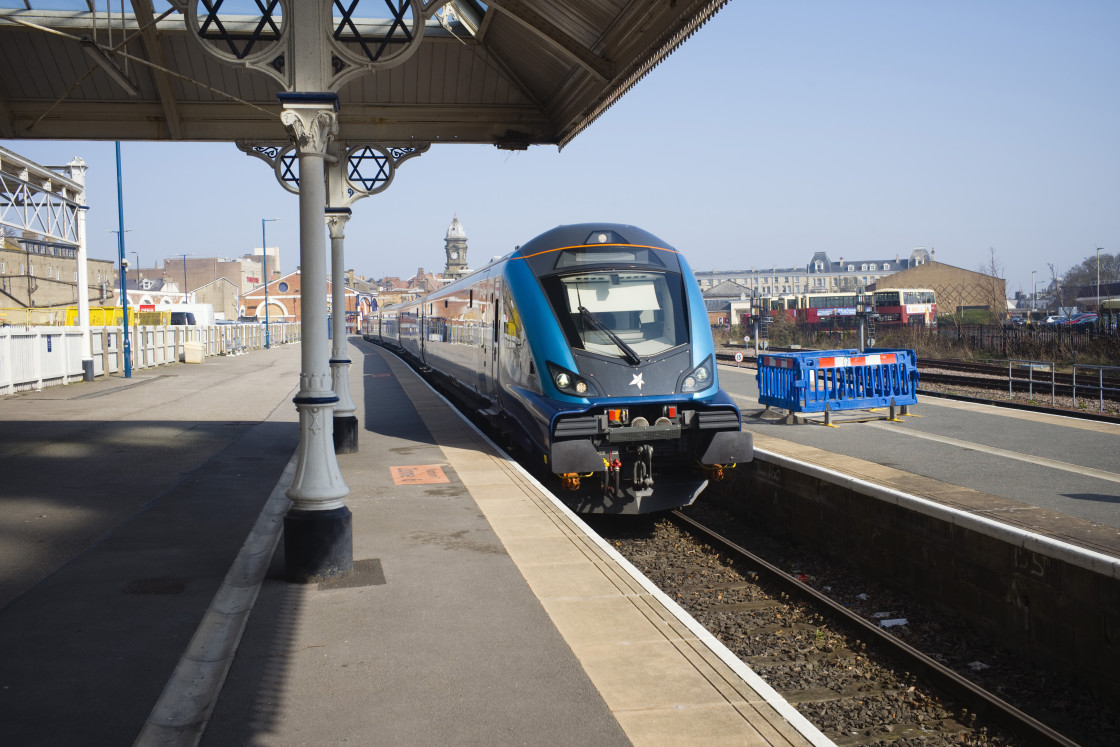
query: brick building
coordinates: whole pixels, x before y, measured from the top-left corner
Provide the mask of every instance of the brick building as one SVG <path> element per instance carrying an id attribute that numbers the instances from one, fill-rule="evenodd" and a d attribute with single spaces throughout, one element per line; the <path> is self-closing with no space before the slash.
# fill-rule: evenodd
<path id="1" fill-rule="evenodd" d="M 932 261 L 877 280 L 872 289 L 879 290 L 906 288 L 922 288 L 934 290 L 939 315 L 952 315 L 967 309 L 985 309 L 1002 318 L 1006 313 L 1006 283 L 1004 279 Z"/>
<path id="2" fill-rule="evenodd" d="M 268 284 L 268 319 L 270 323 L 279 322 L 302 322 L 301 274 L 300 270 L 279 277 Z M 265 290 L 263 285 L 242 295 L 239 315 L 240 319 L 250 319 L 263 322 L 266 317 L 264 302 L 265 298 Z M 345 291 L 347 322 L 348 330 L 359 331 L 363 313 L 360 292 L 348 286 Z M 328 279 L 326 292 L 328 305 L 332 302 L 332 284 Z"/>
<path id="3" fill-rule="evenodd" d="M 67 307 L 78 304 L 77 262 L 77 249 L 68 245 L 44 241 L 34 237 L 4 237 L 0 242 L 0 308 L 10 309 Z M 88 279 L 87 293 L 91 306 L 115 305 L 119 302 L 114 291 L 117 275 L 114 263 L 107 260 L 87 259 Z"/>

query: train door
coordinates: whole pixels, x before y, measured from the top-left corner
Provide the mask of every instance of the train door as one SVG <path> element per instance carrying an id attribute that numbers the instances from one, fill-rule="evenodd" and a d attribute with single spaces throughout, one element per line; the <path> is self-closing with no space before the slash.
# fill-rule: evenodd
<path id="1" fill-rule="evenodd" d="M 495 312 L 495 319 L 492 332 L 492 342 L 490 354 L 490 366 L 494 391 L 494 395 L 498 396 L 500 392 L 500 382 L 499 359 L 501 336 L 501 327 L 506 311 L 502 302 L 502 281 L 501 276 L 495 276 L 493 293 Z"/>
<path id="2" fill-rule="evenodd" d="M 486 323 L 482 339 L 478 390 L 493 402 L 497 402 L 499 389 L 498 380 L 498 360 L 500 344 L 499 333 L 502 315 L 501 300 L 501 279 L 498 275 L 483 285 L 483 290 L 487 313 L 484 318 Z"/>

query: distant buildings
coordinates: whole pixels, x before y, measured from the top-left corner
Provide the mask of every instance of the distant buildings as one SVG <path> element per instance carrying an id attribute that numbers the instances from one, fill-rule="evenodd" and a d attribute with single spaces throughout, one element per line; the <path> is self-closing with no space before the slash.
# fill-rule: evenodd
<path id="1" fill-rule="evenodd" d="M 728 305 L 754 297 L 866 290 L 891 287 L 920 287 L 934 289 L 941 313 L 976 307 L 1003 308 L 1004 280 L 934 262 L 932 251 L 920 246 L 904 258 L 832 259 L 826 251 L 814 252 L 804 266 L 701 271 L 694 272 L 714 320 L 729 323 L 736 317 Z M 186 301 L 212 304 L 219 319 L 264 319 L 264 265 L 260 248 L 237 259 L 177 255 L 163 260 L 163 268 L 128 267 L 127 272 L 129 306 L 153 308 Z M 9 230 L 0 245 L 0 308 L 64 307 L 77 304 L 77 250 L 30 235 L 16 236 Z M 444 236 L 445 265 L 442 273 L 430 273 L 421 267 L 407 280 L 393 276 L 368 281 L 350 269 L 345 275 L 348 324 L 356 330 L 367 315 L 376 308 L 422 297 L 468 273 L 466 229 L 455 215 Z M 299 270 L 281 276 L 279 249 L 267 248 L 269 319 L 275 321 L 299 321 L 302 317 L 299 302 Z M 118 306 L 117 289 L 119 274 L 114 261 L 89 260 L 89 295 L 92 305 Z"/>
<path id="2" fill-rule="evenodd" d="M 467 255 L 468 249 L 466 231 L 456 215 L 449 226 L 444 239 L 445 264 L 444 273 L 428 273 L 421 266 L 413 277 L 404 280 L 395 276 L 388 276 L 375 281 L 378 291 L 378 306 L 384 306 L 414 300 L 427 294 L 469 273 Z"/>
<path id="3" fill-rule="evenodd" d="M 882 279 L 875 284 L 874 290 L 913 288 L 929 289 L 934 291 L 939 314 L 944 315 L 979 309 L 991 311 L 1001 317 L 1007 313 L 1006 284 L 1005 279 L 936 262 L 930 262 L 918 267 L 908 269 Z"/>
<path id="4" fill-rule="evenodd" d="M 264 322 L 267 316 L 269 323 L 302 322 L 301 272 L 297 270 L 277 278 L 268 284 L 267 313 L 265 307 L 265 287 L 262 285 L 241 296 L 241 307 L 239 313 L 240 319 Z M 353 269 L 345 273 L 345 311 L 348 332 L 356 332 L 360 330 L 365 317 L 376 307 L 376 295 L 371 284 L 360 276 L 355 276 Z M 326 291 L 329 304 L 332 295 L 332 283 L 328 279 Z M 328 311 L 333 316 L 333 308 Z"/>
<path id="5" fill-rule="evenodd" d="M 694 271 L 695 276 L 706 295 L 709 290 L 724 283 L 731 283 L 740 288 L 739 295 L 752 296 L 769 296 L 836 291 L 853 291 L 872 285 L 879 279 L 932 261 L 933 252 L 923 247 L 917 247 L 904 259 L 897 255 L 894 259 L 872 259 L 846 260 L 842 256 L 834 261 L 823 251 L 815 252 L 805 266 L 760 268 L 753 267 L 749 270 L 721 271 Z M 728 286 L 724 290 L 729 292 L 736 288 Z"/>
<path id="6" fill-rule="evenodd" d="M 79 296 L 77 251 L 73 246 L 41 240 L 37 235 L 24 234 L 8 229 L 0 239 L 0 309 L 49 308 L 66 307 L 77 304 Z M 117 273 L 113 261 L 91 259 L 87 261 L 88 277 L 86 292 L 92 303 L 118 304 L 114 292 Z M 18 314 L 12 321 L 19 322 Z"/>
<path id="7" fill-rule="evenodd" d="M 834 293 L 910 288 L 934 290 L 939 315 L 943 315 L 978 309 L 990 310 L 1001 317 L 1007 312 L 1005 279 L 932 261 L 932 254 L 918 249 L 905 261 L 830 262 L 824 253 L 816 253 L 807 269 L 780 269 L 757 273 L 696 273 L 712 324 L 734 324 L 751 305 L 749 300 L 754 297 L 772 297 L 810 293 Z"/>
<path id="8" fill-rule="evenodd" d="M 448 229 L 445 238 L 445 248 L 446 262 L 443 276 L 448 282 L 457 279 L 467 273 L 467 239 L 464 227 L 455 215 Z"/>

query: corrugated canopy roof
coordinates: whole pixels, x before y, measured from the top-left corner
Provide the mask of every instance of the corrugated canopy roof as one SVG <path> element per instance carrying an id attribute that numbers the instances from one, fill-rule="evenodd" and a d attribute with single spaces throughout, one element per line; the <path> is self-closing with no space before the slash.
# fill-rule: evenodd
<path id="1" fill-rule="evenodd" d="M 332 90 L 340 96 L 339 139 L 380 143 L 439 142 L 489 143 L 506 148 L 568 143 L 723 6 L 728 0 L 511 0 L 442 2 L 438 0 L 363 0 L 349 17 L 323 0 L 323 34 L 331 39 Z M 107 14 L 93 2 L 74 2 L 74 10 L 46 10 L 29 0 L 21 8 L 0 10 L 0 138 L 231 141 L 287 141 L 276 94 L 299 90 L 292 79 L 294 52 L 287 2 L 261 2 L 275 9 L 262 15 L 256 3 L 216 0 L 131 1 L 128 12 Z M 360 17 L 365 11 L 395 18 Z"/>

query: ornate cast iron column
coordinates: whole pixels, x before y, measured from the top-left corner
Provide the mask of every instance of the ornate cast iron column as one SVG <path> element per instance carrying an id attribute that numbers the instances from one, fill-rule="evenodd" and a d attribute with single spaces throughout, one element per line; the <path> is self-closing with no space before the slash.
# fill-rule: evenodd
<path id="1" fill-rule="evenodd" d="M 359 3 L 300 2 L 257 4 L 261 13 L 250 33 L 231 31 L 221 19 L 221 3 L 170 0 L 184 15 L 194 44 L 233 68 L 254 70 L 277 81 L 287 93 L 278 94 L 284 110 L 281 116 L 298 156 L 290 156 L 291 147 L 237 144 L 241 149 L 273 164 L 282 186 L 299 194 L 301 247 L 302 363 L 299 394 L 295 401 L 300 414 L 301 436 L 296 474 L 288 494 L 294 505 L 285 519 L 285 545 L 288 579 L 303 582 L 340 575 L 353 567 L 350 513 L 341 500 L 349 491 L 342 481 L 328 429 L 333 433 L 335 408 L 342 400 L 329 385 L 323 224 L 324 207 L 349 208 L 347 201 L 370 194 L 370 183 L 349 177 L 349 186 L 331 203 L 326 203 L 325 159 L 340 169 L 342 161 L 326 151 L 337 130 L 338 90 L 352 80 L 400 65 L 415 53 L 423 39 L 425 22 L 443 6 L 442 0 L 396 0 L 383 6 L 392 16 L 390 24 L 370 29 L 354 22 Z M 334 272 L 336 284 L 344 289 L 341 244 Z M 414 143 L 399 150 L 407 157 L 420 152 Z M 345 303 L 339 305 L 345 323 Z"/>
<path id="2" fill-rule="evenodd" d="M 331 240 L 332 302 L 332 347 L 330 361 L 333 389 L 338 398 L 334 408 L 333 423 L 333 440 L 336 453 L 353 453 L 358 451 L 358 419 L 355 414 L 356 407 L 351 396 L 348 379 L 348 370 L 351 362 L 348 356 L 348 343 L 346 327 L 346 294 L 343 246 L 345 237 L 345 228 L 352 211 L 348 208 L 337 208 L 327 207 L 326 220 Z"/>
<path id="3" fill-rule="evenodd" d="M 283 106 L 282 121 L 296 145 L 301 177 L 299 191 L 302 337 L 300 389 L 294 401 L 300 416 L 300 442 L 296 472 L 286 495 L 294 502 L 284 521 L 286 575 L 290 581 L 310 582 L 343 574 L 353 568 L 351 513 L 342 500 L 349 492 L 340 473 L 331 439 L 334 405 L 339 399 L 331 388 L 326 327 L 326 261 L 322 214 L 326 197 L 324 161 L 330 139 L 337 131 L 338 96 L 330 93 L 295 93 L 278 95 Z"/>
<path id="4" fill-rule="evenodd" d="M 410 143 L 403 145 L 351 145 L 331 140 L 327 147 L 326 169 L 327 199 L 326 218 L 332 241 L 331 277 L 332 281 L 332 303 L 335 308 L 343 308 L 345 296 L 340 300 L 336 294 L 345 291 L 344 237 L 346 224 L 352 212 L 350 206 L 360 199 L 379 193 L 389 188 L 401 163 L 429 151 L 430 143 Z M 334 442 L 336 453 L 352 453 L 358 451 L 358 423 L 348 383 L 348 347 L 345 340 L 345 330 L 333 326 L 338 320 L 336 314 L 332 323 L 333 344 L 330 359 L 334 391 L 340 399 L 335 407 L 334 428 Z M 294 146 L 275 143 L 258 144 L 238 142 L 237 147 L 245 153 L 266 162 L 273 169 L 279 184 L 291 193 L 299 195 L 301 180 L 300 164 Z"/>
<path id="5" fill-rule="evenodd" d="M 399 164 L 428 150 L 428 143 L 386 148 L 370 145 L 347 148 L 341 143 L 333 143 L 328 147 L 333 158 L 327 169 L 327 200 L 326 218 L 332 242 L 332 328 L 333 344 L 330 362 L 335 392 L 339 397 L 334 416 L 334 442 L 336 453 L 352 453 L 358 451 L 358 420 L 354 413 L 356 409 L 349 391 L 348 370 L 350 364 L 345 324 L 345 267 L 344 254 L 345 228 L 352 212 L 349 206 L 360 199 L 384 191 L 391 183 Z"/>

